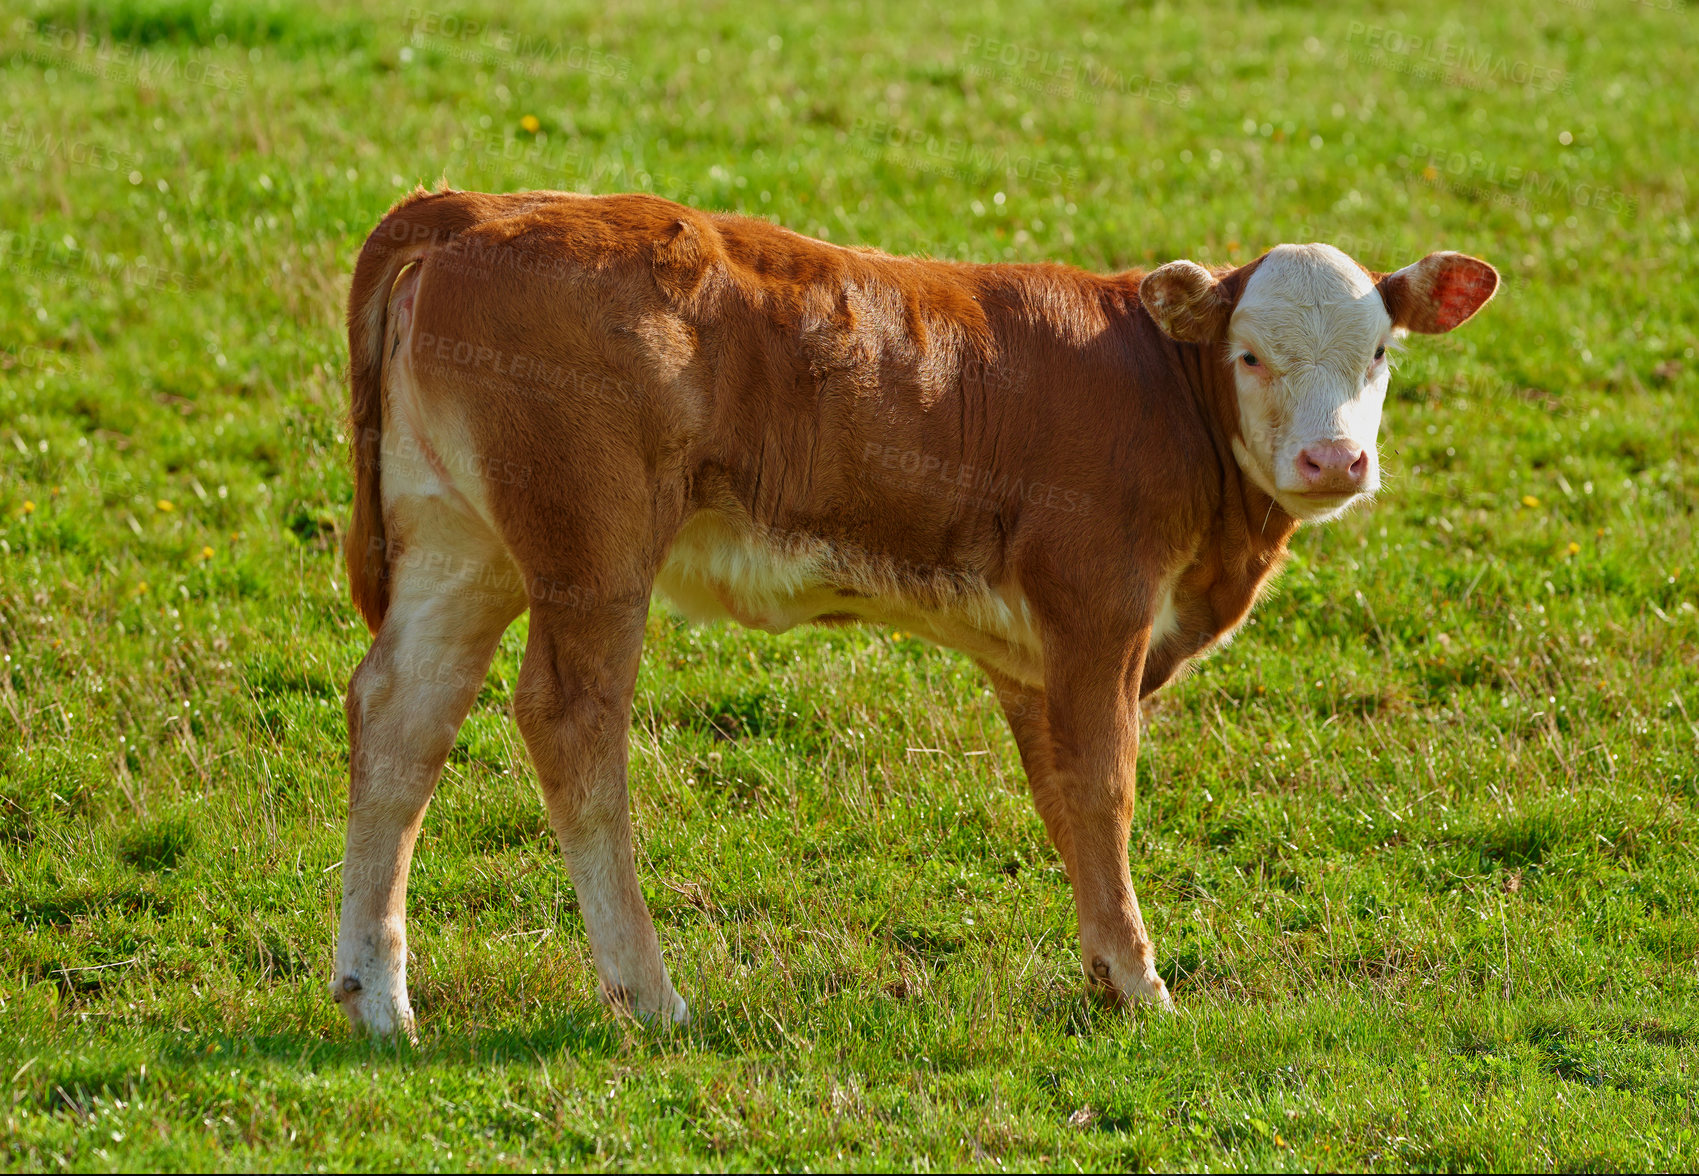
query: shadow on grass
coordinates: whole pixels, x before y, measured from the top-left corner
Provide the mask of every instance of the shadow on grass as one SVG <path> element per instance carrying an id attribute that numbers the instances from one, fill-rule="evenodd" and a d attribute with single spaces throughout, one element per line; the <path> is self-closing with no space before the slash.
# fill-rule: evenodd
<path id="1" fill-rule="evenodd" d="M 402 1039 L 381 1040 L 355 1035 L 347 1029 L 244 1035 L 217 1033 L 183 1035 L 167 1042 L 158 1050 L 158 1061 L 165 1066 L 228 1065 L 232 1059 L 270 1061 L 319 1070 L 356 1067 L 389 1060 L 403 1066 L 462 1063 L 539 1065 L 557 1057 L 594 1060 L 629 1054 L 650 1037 L 658 1043 L 666 1040 L 661 1033 L 621 1023 L 598 1009 L 584 1009 L 521 1028 L 424 1029 L 417 1046 Z"/>
<path id="2" fill-rule="evenodd" d="M 543 1069 L 560 1061 L 581 1062 L 642 1055 L 698 1045 L 686 1034 L 671 1035 L 612 1017 L 594 1006 L 515 1029 L 476 1027 L 435 1031 L 427 1026 L 419 1044 L 354 1036 L 343 1026 L 263 1033 L 145 1031 L 134 1037 L 61 1042 L 58 1057 L 44 1065 L 36 1063 L 15 1099 L 49 1113 L 69 1112 L 89 1120 L 96 1099 L 134 1099 L 144 1090 L 199 1085 L 220 1086 L 231 1070 L 273 1066 L 295 1073 L 326 1075 L 371 1068 L 405 1071 L 428 1068 L 523 1066 Z"/>
<path id="3" fill-rule="evenodd" d="M 272 1062 L 321 1071 L 390 1063 L 406 1068 L 430 1065 L 553 1065 L 557 1060 L 593 1061 L 687 1054 L 700 1058 L 735 1058 L 788 1047 L 782 1028 L 758 1009 L 699 1012 L 689 1026 L 667 1029 L 612 1014 L 598 1004 L 587 1002 L 556 1015 L 509 1027 L 444 1025 L 425 1010 L 417 1045 L 402 1039 L 379 1040 L 355 1034 L 343 1026 L 275 1033 L 237 1034 L 213 1031 L 173 1035 L 159 1044 L 147 1061 L 162 1067 L 229 1067 L 231 1063 Z M 103 1067 L 95 1082 L 110 1084 Z"/>

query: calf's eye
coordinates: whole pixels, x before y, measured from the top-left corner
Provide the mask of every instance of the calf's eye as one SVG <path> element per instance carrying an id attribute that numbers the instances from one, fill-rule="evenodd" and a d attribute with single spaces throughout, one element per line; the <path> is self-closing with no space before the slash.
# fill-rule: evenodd
<path id="1" fill-rule="evenodd" d="M 1242 356 L 1242 360 L 1245 366 L 1254 368 L 1260 366 L 1260 361 L 1254 354 L 1246 353 Z"/>
<path id="2" fill-rule="evenodd" d="M 1377 347 L 1377 348 L 1374 354 L 1374 360 L 1378 362 L 1383 359 L 1386 353 L 1386 349 L 1384 345 Z"/>

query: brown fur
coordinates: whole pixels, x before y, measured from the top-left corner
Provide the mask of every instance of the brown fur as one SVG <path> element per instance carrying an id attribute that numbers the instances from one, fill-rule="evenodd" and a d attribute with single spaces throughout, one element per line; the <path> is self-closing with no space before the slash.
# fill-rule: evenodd
<path id="1" fill-rule="evenodd" d="M 774 536 L 816 538 L 883 559 L 922 594 L 961 576 L 995 582 L 1024 573 L 1042 593 L 1046 567 L 1068 554 L 1094 573 L 1121 609 L 1181 552 L 1210 551 L 1221 540 L 1248 548 L 1216 571 L 1187 579 L 1214 603 L 1192 610 L 1198 629 L 1237 624 L 1293 523 L 1238 476 L 1220 431 L 1235 429 L 1231 382 L 1207 346 L 1177 344 L 1154 327 L 1137 296 L 1140 272 L 1100 277 L 1062 266 L 982 266 L 899 258 L 817 242 L 757 220 L 705 214 L 649 196 L 418 194 L 397 205 L 363 249 L 350 299 L 356 506 L 347 549 L 354 599 L 373 626 L 382 621 L 385 597 L 378 456 L 380 343 L 364 326 L 403 265 L 423 255 L 426 287 L 437 269 L 449 280 L 421 300 L 419 332 L 485 347 L 566 379 L 528 388 L 485 364 L 432 367 L 471 404 L 481 449 L 533 471 L 522 488 L 498 488 L 495 505 L 507 536 L 522 549 L 537 540 L 531 520 L 571 504 L 592 530 L 623 503 L 585 467 L 622 449 L 656 482 L 647 536 L 657 563 L 672 529 L 698 506 L 730 509 Z M 989 500 L 949 481 L 892 476 L 879 456 L 923 454 L 1003 491 Z M 529 574 L 596 575 L 550 538 Z"/>

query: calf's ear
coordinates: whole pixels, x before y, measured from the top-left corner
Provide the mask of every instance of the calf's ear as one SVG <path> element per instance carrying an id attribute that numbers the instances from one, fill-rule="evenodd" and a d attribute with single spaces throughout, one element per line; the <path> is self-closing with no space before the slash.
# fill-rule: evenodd
<path id="1" fill-rule="evenodd" d="M 1433 253 L 1413 264 L 1379 279 L 1377 287 L 1395 327 L 1431 334 L 1448 332 L 1469 319 L 1494 296 L 1499 284 L 1499 274 L 1488 263 L 1462 253 L 1446 251 Z"/>
<path id="2" fill-rule="evenodd" d="M 1224 337 L 1233 307 L 1221 284 L 1203 267 L 1189 260 L 1177 260 L 1164 265 L 1144 276 L 1139 287 L 1139 299 L 1160 329 L 1176 341 L 1199 344 L 1218 341 Z"/>

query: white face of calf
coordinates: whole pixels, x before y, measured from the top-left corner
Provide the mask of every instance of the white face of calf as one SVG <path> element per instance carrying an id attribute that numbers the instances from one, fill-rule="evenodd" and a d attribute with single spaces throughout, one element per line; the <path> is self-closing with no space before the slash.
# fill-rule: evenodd
<path id="1" fill-rule="evenodd" d="M 1393 323 L 1369 275 L 1346 255 L 1328 245 L 1282 245 L 1271 251 L 1247 281 L 1229 322 L 1227 344 L 1238 394 L 1241 436 L 1234 441 L 1235 456 L 1250 479 L 1299 519 L 1327 518 L 1361 495 L 1373 494 L 1380 486 L 1376 441 L 1389 374 L 1386 351 L 1393 338 Z"/>
<path id="2" fill-rule="evenodd" d="M 1389 376 L 1388 349 L 1397 335 L 1407 330 L 1435 333 L 1450 330 L 1474 314 L 1495 293 L 1498 277 L 1490 265 L 1458 253 L 1436 253 L 1392 275 L 1374 275 L 1331 245 L 1280 245 L 1253 263 L 1218 278 L 1188 260 L 1168 264 L 1144 277 L 1140 298 L 1160 328 L 1177 340 L 1218 348 L 1230 368 L 1238 405 L 1238 432 L 1232 447 L 1245 476 L 1299 520 L 1326 520 L 1379 487 L 1376 441 Z"/>

